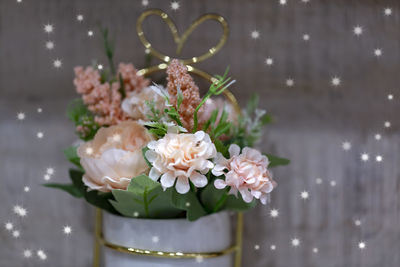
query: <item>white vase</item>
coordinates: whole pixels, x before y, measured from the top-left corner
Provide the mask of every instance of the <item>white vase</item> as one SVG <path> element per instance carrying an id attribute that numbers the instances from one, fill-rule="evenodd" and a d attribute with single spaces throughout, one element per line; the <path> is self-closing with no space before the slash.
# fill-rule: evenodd
<path id="1" fill-rule="evenodd" d="M 126 247 L 155 251 L 193 253 L 215 252 L 224 250 L 232 246 L 231 227 L 231 221 L 227 212 L 221 212 L 203 217 L 193 222 L 183 219 L 137 219 L 118 216 L 105 212 L 103 214 L 103 231 L 104 239 L 111 243 Z M 130 254 L 117 251 L 107 248 L 103 248 L 103 256 L 104 266 L 109 267 L 130 267 L 134 266 L 143 267 L 220 267 L 230 267 L 233 263 L 233 254 L 228 254 L 212 258 L 205 258 L 199 257 L 192 259 L 165 258 Z"/>

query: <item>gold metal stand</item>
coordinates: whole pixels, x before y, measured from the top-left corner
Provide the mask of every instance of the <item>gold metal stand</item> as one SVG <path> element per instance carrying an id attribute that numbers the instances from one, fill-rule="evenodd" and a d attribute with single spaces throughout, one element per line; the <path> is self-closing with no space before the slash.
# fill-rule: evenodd
<path id="1" fill-rule="evenodd" d="M 152 45 L 146 38 L 143 31 L 142 26 L 143 21 L 149 16 L 156 15 L 166 22 L 172 34 L 177 47 L 176 53 L 179 55 L 182 50 L 184 44 L 190 35 L 199 25 L 208 20 L 213 20 L 218 22 L 223 28 L 223 33 L 218 43 L 214 46 L 208 49 L 207 52 L 199 56 L 186 59 L 179 59 L 188 69 L 188 71 L 201 77 L 212 83 L 218 81 L 213 76 L 191 65 L 205 60 L 211 57 L 219 51 L 226 42 L 229 34 L 229 29 L 228 24 L 222 16 L 215 14 L 207 14 L 200 17 L 192 23 L 182 36 L 179 36 L 176 26 L 169 16 L 164 12 L 158 9 L 150 9 L 142 13 L 137 21 L 136 29 L 140 40 L 151 55 L 161 60 L 163 62 L 153 66 L 138 71 L 138 75 L 146 75 L 167 69 L 169 63 L 173 58 L 163 54 L 155 49 Z M 102 246 L 124 253 L 156 257 L 181 259 L 184 258 L 210 258 L 223 256 L 231 253 L 235 253 L 234 267 L 241 267 L 243 224 L 243 214 L 238 212 L 237 216 L 236 235 L 236 240 L 234 245 L 226 249 L 221 251 L 202 253 L 162 251 L 155 251 L 138 248 L 125 247 L 120 245 L 111 243 L 104 239 L 102 231 L 102 213 L 101 209 L 97 208 L 96 213 L 93 256 L 93 267 L 99 267 L 101 250 Z M 229 91 L 225 89 L 224 94 L 227 99 L 233 106 L 238 113 L 240 113 L 240 108 L 234 95 Z"/>

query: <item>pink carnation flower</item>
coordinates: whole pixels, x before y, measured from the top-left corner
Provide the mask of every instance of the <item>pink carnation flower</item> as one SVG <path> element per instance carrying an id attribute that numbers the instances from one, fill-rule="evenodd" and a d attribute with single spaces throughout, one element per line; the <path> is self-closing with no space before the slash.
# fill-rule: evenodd
<path id="1" fill-rule="evenodd" d="M 215 164 L 215 166 L 212 170 L 212 173 L 216 176 L 225 176 L 225 180 L 221 179 L 215 179 L 214 186 L 218 189 L 222 189 L 229 185 L 230 189 L 229 194 L 233 194 L 237 197 L 237 191 L 239 191 L 244 201 L 250 203 L 254 197 L 266 205 L 268 193 L 272 191 L 276 184 L 272 179 L 270 172 L 267 169 L 269 162 L 267 157 L 263 155 L 257 150 L 247 147 L 243 148 L 241 155 L 240 152 L 240 147 L 234 143 L 229 147 L 230 159 L 225 159 L 220 152 L 218 153 Z"/>

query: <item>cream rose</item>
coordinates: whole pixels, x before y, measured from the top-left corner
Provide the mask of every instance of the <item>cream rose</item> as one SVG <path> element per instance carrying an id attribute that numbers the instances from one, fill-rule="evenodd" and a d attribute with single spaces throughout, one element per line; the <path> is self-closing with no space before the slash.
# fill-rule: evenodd
<path id="1" fill-rule="evenodd" d="M 193 134 L 183 133 L 179 134 L 171 133 L 166 134 L 162 139 L 150 142 L 147 146 L 149 149 L 146 153 L 146 158 L 151 162 L 153 166 L 150 171 L 149 177 L 156 181 L 161 176 L 160 182 L 165 189 L 173 186 L 176 179 L 176 189 L 178 193 L 185 194 L 190 190 L 189 180 L 197 187 L 204 187 L 208 182 L 207 178 L 205 175 L 214 165 L 209 159 L 216 157 L 216 149 L 208 134 L 202 131 L 199 131 Z"/>
<path id="2" fill-rule="evenodd" d="M 139 91 L 134 91 L 128 94 L 126 98 L 123 101 L 121 106 L 123 111 L 131 118 L 135 120 L 147 120 L 147 115 L 151 114 L 151 110 L 146 102 L 149 101 L 149 102 L 153 101 L 154 105 L 157 110 L 163 111 L 165 107 L 165 99 L 155 91 L 160 89 L 154 86 L 150 86 L 152 87 L 147 87 Z"/>
<path id="3" fill-rule="evenodd" d="M 227 186 L 231 187 L 229 193 L 232 194 L 237 195 L 237 191 L 239 191 L 244 201 L 248 203 L 252 201 L 254 196 L 257 200 L 258 198 L 264 204 L 266 204 L 268 193 L 271 192 L 276 184 L 272 179 L 270 172 L 267 169 L 269 162 L 267 157 L 263 155 L 257 150 L 247 147 L 243 148 L 241 155 L 240 152 L 240 146 L 233 144 L 229 147 L 230 159 L 225 159 L 219 152 L 216 160 L 216 164 L 212 172 L 216 176 L 224 175 L 226 180 L 216 179 L 214 183 L 215 187 L 221 190 Z"/>
<path id="4" fill-rule="evenodd" d="M 99 129 L 92 141 L 83 144 L 77 149 L 81 164 L 85 171 L 83 178 L 83 182 L 91 189 L 107 192 L 113 189 L 126 189 L 129 184 L 131 179 L 139 175 L 147 172 L 149 168 L 144 159 L 142 153 L 142 149 L 148 142 L 152 140 L 151 136 L 144 127 L 136 122 L 130 121 L 126 121 L 117 125 L 106 128 Z"/>

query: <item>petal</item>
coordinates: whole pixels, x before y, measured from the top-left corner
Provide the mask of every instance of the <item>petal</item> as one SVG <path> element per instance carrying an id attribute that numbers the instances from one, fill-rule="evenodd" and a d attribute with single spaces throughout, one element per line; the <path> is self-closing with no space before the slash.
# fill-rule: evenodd
<path id="1" fill-rule="evenodd" d="M 182 194 L 186 194 L 189 191 L 190 187 L 188 180 L 188 178 L 186 177 L 180 176 L 182 177 L 178 177 L 176 185 L 176 189 L 178 193 Z"/>
<path id="2" fill-rule="evenodd" d="M 168 172 L 169 173 L 166 173 L 161 176 L 161 180 L 160 180 L 163 187 L 168 188 L 173 186 L 175 181 L 176 177 L 174 177 L 174 175 Z"/>
<path id="3" fill-rule="evenodd" d="M 149 173 L 149 176 L 152 180 L 157 181 L 158 179 L 161 175 L 161 174 L 157 169 L 153 167 L 153 169 L 152 167 Z"/>
<path id="4" fill-rule="evenodd" d="M 251 194 L 257 199 L 259 199 L 262 194 L 260 191 L 256 190 L 251 190 Z"/>
<path id="5" fill-rule="evenodd" d="M 214 186 L 218 189 L 222 189 L 226 187 L 227 186 L 224 180 L 220 179 L 216 179 L 214 182 Z"/>
<path id="6" fill-rule="evenodd" d="M 240 153 L 240 148 L 239 146 L 235 144 L 231 144 L 229 148 L 229 152 L 231 159 L 234 156 L 238 156 Z"/>
<path id="7" fill-rule="evenodd" d="M 241 194 L 242 198 L 246 203 L 250 203 L 253 199 L 253 197 L 251 193 L 249 192 L 247 188 L 243 189 L 239 189 L 239 191 Z"/>
<path id="8" fill-rule="evenodd" d="M 203 175 L 197 172 L 193 172 L 191 177 L 189 178 L 196 187 L 203 187 L 208 184 L 208 180 L 205 175 Z"/>
<path id="9" fill-rule="evenodd" d="M 267 194 L 263 194 L 260 199 L 261 203 L 264 205 L 266 205 L 267 204 L 268 196 Z"/>
<path id="10" fill-rule="evenodd" d="M 155 151 L 151 150 L 148 150 L 145 152 L 145 156 L 150 163 L 151 161 L 151 163 L 155 161 L 157 157 L 157 153 Z"/>
<path id="11" fill-rule="evenodd" d="M 195 136 L 196 141 L 200 141 L 203 140 L 204 136 L 205 138 L 205 132 L 203 131 L 198 131 L 194 134 Z"/>
<path id="12" fill-rule="evenodd" d="M 93 190 L 98 190 L 102 191 L 103 187 L 102 185 L 97 184 L 94 182 L 85 174 L 82 178 L 83 183 L 88 187 Z"/>

